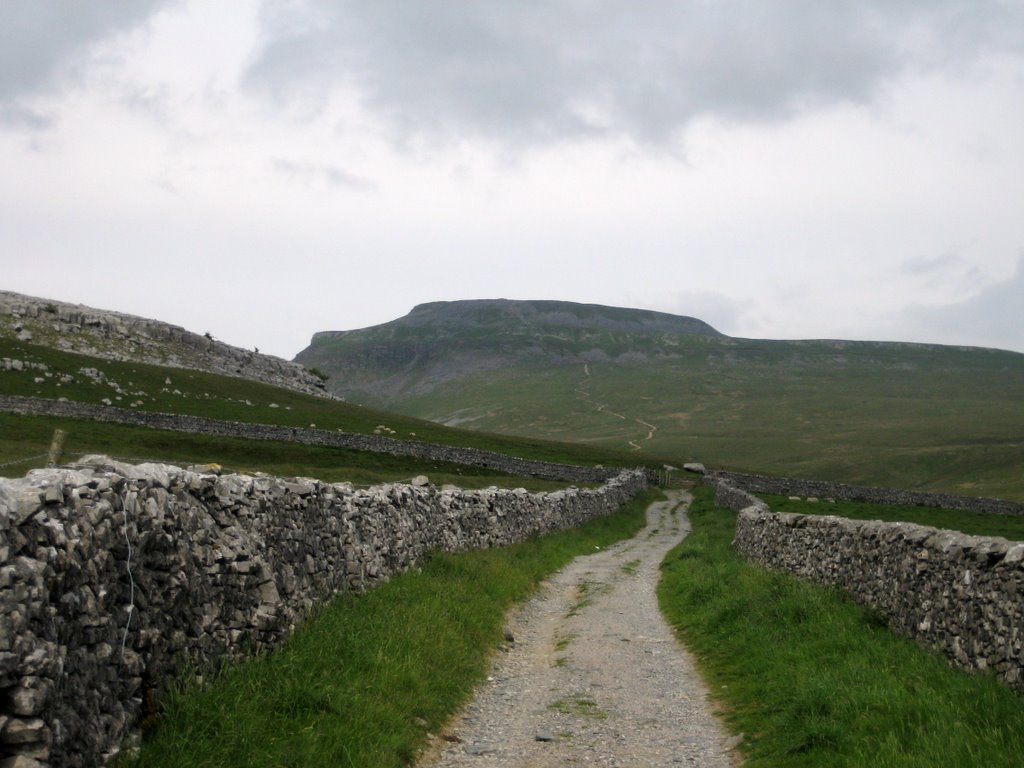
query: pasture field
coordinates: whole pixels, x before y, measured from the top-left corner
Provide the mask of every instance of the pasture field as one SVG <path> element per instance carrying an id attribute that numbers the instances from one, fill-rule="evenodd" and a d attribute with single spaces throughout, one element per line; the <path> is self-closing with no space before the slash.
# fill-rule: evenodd
<path id="1" fill-rule="evenodd" d="M 672 359 L 652 359 L 642 364 L 602 363 L 528 367 L 469 375 L 432 391 L 396 400 L 388 406 L 407 414 L 471 429 L 568 441 L 632 452 L 637 458 L 675 457 L 676 461 L 695 460 L 712 467 L 852 483 L 1024 500 L 1024 355 L 996 351 L 907 345 L 753 341 L 701 339 Z"/>
<path id="2" fill-rule="evenodd" d="M 47 365 L 47 370 L 0 371 L 0 393 L 69 400 L 149 411 L 183 414 L 243 422 L 327 429 L 471 447 L 532 459 L 569 463 L 635 466 L 644 462 L 625 452 L 568 445 L 537 438 L 496 435 L 448 428 L 431 422 L 372 410 L 339 401 L 301 394 L 242 379 L 189 370 L 141 364 L 108 361 L 0 338 L 0 357 Z M 340 449 L 215 438 L 97 422 L 0 415 L 0 465 L 46 453 L 54 427 L 71 432 L 66 451 L 71 454 L 101 452 L 120 457 L 186 463 L 216 462 L 233 468 L 264 471 L 273 474 L 314 476 L 327 480 L 349 480 L 359 483 L 388 481 L 424 472 L 441 481 L 474 484 L 471 478 L 501 475 L 454 465 L 443 466 Z M 3 468 L 0 472 L 21 474 L 34 463 L 28 461 Z"/>

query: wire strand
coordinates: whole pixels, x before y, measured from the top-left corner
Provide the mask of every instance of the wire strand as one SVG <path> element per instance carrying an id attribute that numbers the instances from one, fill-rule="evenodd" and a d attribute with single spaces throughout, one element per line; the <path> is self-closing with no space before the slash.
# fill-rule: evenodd
<path id="1" fill-rule="evenodd" d="M 135 584 L 131 568 L 132 552 L 132 548 L 128 533 L 128 516 L 127 505 L 123 505 L 123 511 L 124 523 L 123 532 L 127 545 L 128 551 L 126 563 L 126 569 L 130 582 L 130 599 L 127 611 L 126 623 L 121 645 L 121 657 L 123 658 L 132 617 L 134 609 L 134 602 Z"/>

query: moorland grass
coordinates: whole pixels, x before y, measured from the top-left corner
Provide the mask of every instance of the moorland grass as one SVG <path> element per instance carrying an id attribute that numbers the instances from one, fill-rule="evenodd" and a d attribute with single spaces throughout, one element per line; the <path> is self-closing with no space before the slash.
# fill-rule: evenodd
<path id="1" fill-rule="evenodd" d="M 838 592 L 748 564 L 730 546 L 735 530 L 735 513 L 714 507 L 710 489 L 698 487 L 690 515 L 694 532 L 663 561 L 659 598 L 663 610 L 693 653 L 732 730 L 746 735 L 741 747 L 749 767 L 841 766 L 906 767 L 1019 766 L 1024 764 L 1024 699 L 988 676 L 973 676 L 950 668 L 945 659 L 889 632 L 882 618 Z"/>
<path id="2" fill-rule="evenodd" d="M 987 350 L 891 344 L 763 341 L 680 338 L 669 359 L 654 355 L 641 364 L 590 362 L 588 366 L 533 364 L 470 374 L 388 405 L 404 413 L 444 421 L 455 414 L 473 428 L 626 449 L 631 439 L 643 447 L 633 455 L 645 459 L 667 456 L 720 468 L 852 483 L 1024 500 L 1024 475 L 1020 472 L 1024 430 L 1024 355 Z M 658 427 L 651 441 L 639 418 Z M 581 398 L 581 385 L 591 396 Z"/>
<path id="3" fill-rule="evenodd" d="M 566 483 L 504 474 L 489 469 L 347 449 L 282 442 L 218 437 L 83 420 L 49 417 L 25 416 L 0 413 L 0 465 L 0 477 L 20 477 L 31 468 L 46 466 L 46 455 L 54 430 L 59 428 L 67 432 L 62 463 L 69 463 L 85 454 L 100 453 L 131 463 L 155 461 L 181 466 L 209 463 L 219 464 L 227 472 L 253 473 L 260 472 L 283 477 L 315 477 L 327 482 L 350 482 L 357 486 L 406 481 L 419 474 L 426 474 L 435 485 L 451 483 L 467 488 L 479 488 L 493 485 L 537 491 L 561 488 Z"/>
<path id="4" fill-rule="evenodd" d="M 880 504 L 840 500 L 811 502 L 804 499 L 792 499 L 785 496 L 765 495 L 760 496 L 769 504 L 773 511 L 804 514 L 831 515 L 860 520 L 878 520 L 888 522 L 908 522 L 980 536 L 996 536 L 1018 541 L 1024 541 L 1024 516 L 1002 515 L 918 506 Z"/>
<path id="5" fill-rule="evenodd" d="M 278 651 L 233 665 L 200 683 L 186 681 L 167 696 L 156 728 L 145 737 L 139 758 L 122 762 L 134 766 L 216 767 L 343 766 L 385 768 L 408 765 L 430 732 L 436 735 L 484 676 L 489 655 L 502 640 L 502 619 L 512 604 L 525 598 L 545 576 L 564 566 L 575 556 L 635 534 L 643 525 L 645 508 L 658 494 L 649 490 L 613 514 L 573 529 L 505 548 L 457 554 L 434 554 L 421 569 L 402 574 L 367 594 L 339 596 L 304 624 Z"/>
<path id="6" fill-rule="evenodd" d="M 530 437 L 509 437 L 484 432 L 455 429 L 424 420 L 366 408 L 333 399 L 308 395 L 245 379 L 193 370 L 100 359 L 0 337 L 0 356 L 47 365 L 46 373 L 33 369 L 0 372 L 0 393 L 5 394 L 69 400 L 98 404 L 108 401 L 118 407 L 253 423 L 338 430 L 372 435 L 380 426 L 385 436 L 489 450 L 531 459 L 569 463 L 633 467 L 642 462 L 635 456 L 602 448 L 566 444 Z"/>

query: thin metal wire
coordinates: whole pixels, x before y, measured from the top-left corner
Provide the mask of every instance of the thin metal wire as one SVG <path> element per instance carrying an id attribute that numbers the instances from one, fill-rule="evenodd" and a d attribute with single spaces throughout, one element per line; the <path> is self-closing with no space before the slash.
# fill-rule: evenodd
<path id="1" fill-rule="evenodd" d="M 24 463 L 38 459 L 43 458 L 48 458 L 49 454 L 43 454 L 29 457 L 0 464 L 0 468 L 4 468 L 6 467 Z"/>
<path id="2" fill-rule="evenodd" d="M 134 603 L 135 583 L 131 569 L 132 549 L 131 543 L 128 534 L 128 518 L 127 505 L 123 505 L 123 511 L 124 523 L 123 532 L 128 548 L 128 553 L 126 563 L 126 568 L 130 583 L 130 601 L 127 610 L 128 613 L 121 646 L 121 657 L 123 659 L 132 616 L 134 609 Z"/>

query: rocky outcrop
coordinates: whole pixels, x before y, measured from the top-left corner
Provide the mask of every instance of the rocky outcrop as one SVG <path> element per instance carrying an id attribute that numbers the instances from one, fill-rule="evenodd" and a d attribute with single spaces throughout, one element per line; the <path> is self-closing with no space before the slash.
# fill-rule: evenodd
<path id="1" fill-rule="evenodd" d="M 646 484 L 642 472 L 625 472 L 600 487 L 533 494 L 522 490 L 438 490 L 422 477 L 413 485 L 386 485 L 366 490 L 309 479 L 217 474 L 159 464 L 131 466 L 95 456 L 70 469 L 35 470 L 22 480 L 0 480 L 0 725 L 0 765 L 90 766 L 113 754 L 155 704 L 164 685 L 186 664 L 205 670 L 245 650 L 274 648 L 316 603 L 338 592 L 364 590 L 417 563 L 432 550 L 456 551 L 505 545 L 539 533 L 573 526 L 616 509 Z"/>
<path id="2" fill-rule="evenodd" d="M 954 664 L 967 670 L 990 670 L 1016 690 L 1024 691 L 1024 543 L 993 537 L 978 537 L 914 524 L 852 520 L 838 517 L 773 512 L 766 503 L 719 477 L 712 480 L 716 488 L 716 504 L 738 510 L 734 548 L 753 562 L 846 590 L 855 600 L 881 612 L 894 630 L 944 654 Z"/>
<path id="3" fill-rule="evenodd" d="M 324 383 L 301 365 L 272 356 L 239 348 L 214 339 L 210 334 L 201 335 L 167 323 L 121 313 L 0 291 L 0 334 L 24 341 L 110 360 L 141 362 L 171 367 L 200 370 L 248 379 L 310 394 L 324 395 Z"/>

